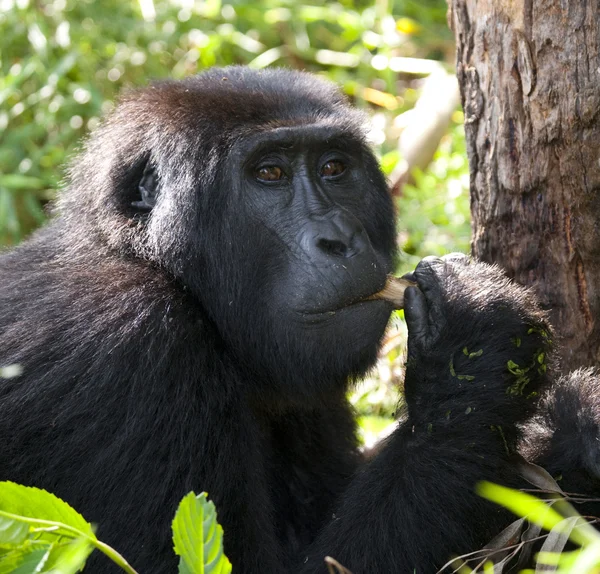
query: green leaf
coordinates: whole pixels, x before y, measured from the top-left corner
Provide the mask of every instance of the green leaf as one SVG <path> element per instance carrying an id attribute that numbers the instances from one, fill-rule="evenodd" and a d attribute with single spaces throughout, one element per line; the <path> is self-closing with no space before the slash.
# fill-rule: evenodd
<path id="1" fill-rule="evenodd" d="M 42 489 L 20 485 L 12 482 L 0 482 L 0 512 L 7 519 L 6 513 L 15 516 L 7 518 L 15 518 L 19 516 L 44 521 L 57 522 L 77 530 L 83 535 L 94 540 L 97 540 L 91 526 L 82 516 L 65 502 L 54 495 Z M 50 532 L 40 532 L 36 538 L 43 539 L 55 540 L 55 535 Z"/>
<path id="2" fill-rule="evenodd" d="M 0 556 L 0 574 L 36 574 L 42 571 L 49 557 L 52 548 L 52 544 L 35 545 L 31 544 L 27 544 L 15 548 L 8 552 L 4 553 Z"/>
<path id="3" fill-rule="evenodd" d="M 503 506 L 518 515 L 526 517 L 532 522 L 547 530 L 551 530 L 563 520 L 563 517 L 546 503 L 531 495 L 502 486 L 486 482 L 482 482 L 477 487 L 477 491 L 480 495 L 489 500 Z"/>
<path id="4" fill-rule="evenodd" d="M 79 538 L 62 545 L 56 545 L 52 552 L 44 569 L 44 574 L 75 574 L 84 568 L 88 556 L 93 551 L 93 547 L 88 539 L 84 538 Z"/>
<path id="5" fill-rule="evenodd" d="M 14 545 L 19 544 L 26 540 L 29 534 L 29 524 L 15 520 L 11 518 L 0 516 L 0 544 L 5 545 Z"/>
<path id="6" fill-rule="evenodd" d="M 570 529 L 569 524 L 562 515 L 549 505 L 552 501 L 543 501 L 529 494 L 485 481 L 478 484 L 476 488 L 478 494 L 491 501 L 503 506 L 519 516 L 525 517 L 531 522 L 551 532 L 559 532 L 569 530 L 570 540 L 582 546 L 589 544 L 599 544 L 600 538 L 596 530 L 584 521 L 576 528 Z M 555 504 L 560 506 L 562 502 L 560 498 Z"/>
<path id="7" fill-rule="evenodd" d="M 97 539 L 90 524 L 77 512 L 59 498 L 41 489 L 19 485 L 11 482 L 0 482 L 0 518 L 5 526 L 5 542 L 0 549 L 0 558 L 5 561 L 12 556 L 25 551 L 32 545 L 47 547 L 49 553 L 44 560 L 48 562 L 43 571 L 54 574 L 72 574 L 82 569 L 89 554 L 96 548 L 106 555 L 129 574 L 137 573 L 117 551 Z M 16 524 L 20 522 L 27 527 L 26 535 L 23 539 L 23 531 Z M 5 572 L 13 572 L 13 567 Z M 42 570 L 31 570 L 37 572 Z"/>
<path id="8" fill-rule="evenodd" d="M 217 523 L 215 505 L 207 499 L 207 493 L 202 493 L 196 496 L 194 492 L 190 492 L 181 500 L 172 524 L 174 547 L 175 553 L 180 557 L 179 574 L 229 574 L 231 570 L 231 564 L 223 552 L 223 528 Z"/>
<path id="9" fill-rule="evenodd" d="M 29 574 L 44 572 L 59 574 L 74 574 L 83 568 L 87 558 L 93 549 L 93 543 L 96 539 L 91 527 L 80 514 L 71 508 L 68 504 L 46 491 L 9 482 L 0 482 L 0 543 L 5 547 L 0 550 L 0 574 L 10 573 Z"/>

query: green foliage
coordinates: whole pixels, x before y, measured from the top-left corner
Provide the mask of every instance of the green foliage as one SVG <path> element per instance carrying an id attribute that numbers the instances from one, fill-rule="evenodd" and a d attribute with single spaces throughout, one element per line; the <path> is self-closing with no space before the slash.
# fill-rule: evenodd
<path id="1" fill-rule="evenodd" d="M 10 482 L 0 482 L 0 574 L 36 574 L 40 573 L 59 574 L 74 574 L 83 568 L 88 557 L 94 549 L 98 549 L 129 574 L 137 573 L 118 552 L 97 539 L 91 525 L 77 512 L 66 503 L 47 491 Z M 231 564 L 223 552 L 223 529 L 217 522 L 214 504 L 207 500 L 206 492 L 197 496 L 192 491 L 180 501 L 172 526 L 175 553 L 180 556 L 179 574 L 231 574 Z"/>
<path id="2" fill-rule="evenodd" d="M 413 175 L 416 183 L 404 185 L 398 204 L 400 261 L 399 270 L 402 273 L 412 270 L 423 257 L 429 255 L 441 255 L 455 251 L 470 252 L 470 218 L 469 175 L 461 113 L 456 113 L 453 118 L 453 125 L 450 131 L 443 139 L 435 155 L 433 162 L 425 172 L 416 171 Z"/>
<path id="3" fill-rule="evenodd" d="M 387 434 L 387 432 L 393 420 L 390 416 L 363 415 L 358 418 L 359 437 L 361 444 L 370 447 L 377 443 L 381 438 L 383 433 Z"/>
<path id="4" fill-rule="evenodd" d="M 213 65 L 247 64 L 257 68 L 279 65 L 325 73 L 333 80 L 339 82 L 360 107 L 374 106 L 388 114 L 410 108 L 417 92 L 405 88 L 409 83 L 399 74 L 397 56 L 446 58 L 453 49 L 445 21 L 445 0 L 365 1 L 361 2 L 314 0 L 300 3 L 290 0 L 174 2 L 170 0 L 44 0 L 34 3 L 29 0 L 3 0 L 0 4 L 0 204 L 0 244 L 15 243 L 44 220 L 43 205 L 52 198 L 61 180 L 61 169 L 84 133 L 97 125 L 102 114 L 110 110 L 121 88 L 146 84 L 149 79 L 165 77 L 181 78 Z"/>
<path id="5" fill-rule="evenodd" d="M 477 488 L 478 493 L 485 498 L 491 501 L 501 505 L 521 516 L 526 517 L 532 522 L 539 525 L 543 528 L 550 530 L 559 524 L 562 520 L 562 516 L 546 503 L 528 494 L 499 485 L 483 482 Z"/>
<path id="6" fill-rule="evenodd" d="M 62 500 L 43 490 L 23 486 L 10 482 L 0 482 L 0 573 L 33 574 L 39 572 L 55 572 L 63 574 L 75 573 L 83 567 L 97 540 L 90 525 L 74 510 Z"/>
<path id="7" fill-rule="evenodd" d="M 585 518 L 580 516 L 572 506 L 558 493 L 549 500 L 541 500 L 530 494 L 483 481 L 478 487 L 478 492 L 489 500 L 503 506 L 537 526 L 549 532 L 536 558 L 538 566 L 535 572 L 551 570 L 557 574 L 596 574 L 600 568 L 600 533 L 589 524 Z M 568 540 L 580 547 L 576 550 L 563 552 Z M 502 568 L 494 570 L 487 565 L 483 572 L 502 572 Z M 533 570 L 522 570 L 520 574 L 535 574 Z M 470 569 L 461 567 L 460 572 L 474 572 Z M 519 525 L 522 520 L 513 524 Z"/>
<path id="8" fill-rule="evenodd" d="M 202 492 L 199 496 L 192 492 L 184 497 L 180 503 L 172 525 L 175 552 L 180 557 L 179 574 L 230 574 L 232 568 L 231 564 L 223 552 L 223 530 L 216 520 L 216 511 L 213 503 L 207 500 L 207 494 Z"/>

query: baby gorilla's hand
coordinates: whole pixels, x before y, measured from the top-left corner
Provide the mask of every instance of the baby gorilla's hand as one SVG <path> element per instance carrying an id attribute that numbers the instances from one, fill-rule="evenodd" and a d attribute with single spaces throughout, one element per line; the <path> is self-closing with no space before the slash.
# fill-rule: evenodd
<path id="1" fill-rule="evenodd" d="M 416 421 L 431 424 L 435 421 L 456 424 L 461 420 L 481 419 L 487 425 L 508 424 L 519 421 L 528 414 L 540 387 L 546 381 L 547 361 L 550 345 L 550 329 L 534 298 L 527 290 L 514 284 L 497 268 L 481 263 L 472 262 L 464 255 L 452 254 L 443 258 L 425 258 L 408 277 L 417 283 L 418 288 L 408 288 L 405 293 L 405 314 L 409 332 L 405 392 L 411 418 Z"/>

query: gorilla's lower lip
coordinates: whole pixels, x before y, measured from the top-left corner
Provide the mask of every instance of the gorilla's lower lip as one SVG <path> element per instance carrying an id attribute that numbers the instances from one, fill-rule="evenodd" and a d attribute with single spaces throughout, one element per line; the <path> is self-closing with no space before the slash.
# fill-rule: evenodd
<path id="1" fill-rule="evenodd" d="M 331 316 L 335 315 L 337 313 L 368 304 L 374 304 L 378 302 L 383 302 L 390 303 L 382 298 L 377 298 L 372 296 L 357 300 L 332 308 L 301 310 L 297 311 L 298 314 L 305 317 L 315 318 Z"/>
<path id="2" fill-rule="evenodd" d="M 331 315 L 335 315 L 336 313 L 364 305 L 370 305 L 379 302 L 391 303 L 391 301 L 379 295 L 387 288 L 385 286 L 382 290 L 372 295 L 370 295 L 361 299 L 355 299 L 347 303 L 343 303 L 336 307 L 323 308 L 319 309 L 302 309 L 297 311 L 297 314 L 312 317 L 324 316 Z"/>

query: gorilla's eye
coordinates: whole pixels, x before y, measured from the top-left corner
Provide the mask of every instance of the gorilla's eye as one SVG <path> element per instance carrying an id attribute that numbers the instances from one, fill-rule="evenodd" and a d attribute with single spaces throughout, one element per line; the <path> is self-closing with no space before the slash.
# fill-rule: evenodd
<path id="1" fill-rule="evenodd" d="M 277 166 L 265 166 L 256 170 L 255 177 L 259 180 L 269 182 L 278 181 L 283 180 L 285 176 L 283 170 Z"/>
<path id="2" fill-rule="evenodd" d="M 333 177 L 341 175 L 346 169 L 345 164 L 338 160 L 329 160 L 321 167 L 320 174 L 323 177 Z"/>

